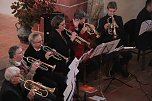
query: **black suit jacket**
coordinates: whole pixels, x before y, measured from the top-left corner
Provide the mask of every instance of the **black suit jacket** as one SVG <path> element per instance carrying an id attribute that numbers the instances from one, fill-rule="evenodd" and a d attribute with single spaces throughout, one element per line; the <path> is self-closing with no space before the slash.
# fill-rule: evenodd
<path id="1" fill-rule="evenodd" d="M 19 84 L 16 86 L 12 85 L 9 81 L 5 80 L 4 81 L 2 85 L 1 92 L 1 100 L 4 101 L 31 101 L 27 98 L 26 94 L 28 93 L 24 94 L 26 93 L 23 91 L 23 87 L 22 89 L 20 84 Z"/>
<path id="2" fill-rule="evenodd" d="M 50 71 L 49 72 L 41 69 L 42 68 L 38 68 L 36 71 L 36 73 L 33 78 L 35 80 L 33 81 L 40 82 L 46 86 L 51 87 L 55 87 L 56 85 L 56 83 L 51 80 L 52 74 L 51 70 L 53 69 L 48 70 Z M 26 57 L 30 57 L 28 56 L 35 58 L 37 60 L 39 60 L 43 62 L 48 64 L 49 60 L 48 62 L 47 59 L 45 57 L 45 53 L 46 53 L 42 48 L 41 46 L 41 49 L 38 51 L 36 51 L 31 44 L 30 44 L 26 51 L 25 50 L 24 56 Z M 30 64 L 31 66 L 31 64 L 27 62 L 29 66 Z"/>
<path id="3" fill-rule="evenodd" d="M 113 36 L 107 33 L 109 32 L 106 30 L 105 30 L 104 26 L 107 22 L 107 20 L 110 16 L 107 15 L 99 19 L 99 23 L 97 29 L 98 32 L 101 33 L 101 38 L 100 36 L 97 40 L 97 44 L 106 43 L 104 42 L 112 41 L 113 40 Z M 120 38 L 124 45 L 124 41 L 123 43 L 124 39 L 125 30 L 124 32 L 124 30 L 123 21 L 121 16 L 114 15 L 114 18 L 118 26 L 118 28 L 116 28 L 116 32 L 118 36 L 117 38 Z"/>
<path id="4" fill-rule="evenodd" d="M 63 73 L 66 75 L 69 70 L 68 66 L 73 59 L 74 57 L 73 45 L 72 42 L 69 37 L 64 30 L 62 33 L 62 36 L 55 30 L 54 29 L 49 37 L 49 39 L 48 46 L 56 50 L 56 51 L 64 56 L 69 58 L 70 60 L 67 64 L 66 61 L 64 59 L 59 61 L 55 61 L 56 65 L 57 65 L 55 71 Z"/>

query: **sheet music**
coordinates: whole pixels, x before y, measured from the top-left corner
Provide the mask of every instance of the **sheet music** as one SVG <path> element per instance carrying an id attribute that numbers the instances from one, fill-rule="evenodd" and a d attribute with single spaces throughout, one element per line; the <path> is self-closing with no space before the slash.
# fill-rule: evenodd
<path id="1" fill-rule="evenodd" d="M 89 58 L 90 55 L 93 50 L 94 49 L 91 49 L 85 53 L 80 57 L 79 62 L 80 63 L 88 58 Z"/>
<path id="2" fill-rule="evenodd" d="M 116 47 L 118 44 L 120 40 L 121 39 L 119 39 L 105 43 L 103 43 L 97 46 L 90 57 L 91 58 L 95 56 L 100 55 L 104 53 L 109 53 L 113 51 Z"/>
<path id="3" fill-rule="evenodd" d="M 140 35 L 149 30 L 152 29 L 152 20 L 147 20 L 143 22 L 142 23 L 140 28 L 139 35 Z"/>
<path id="4" fill-rule="evenodd" d="M 70 71 L 68 72 L 67 77 L 67 82 L 66 80 L 67 86 L 63 94 L 64 96 L 64 101 L 71 101 L 72 97 L 73 96 L 76 84 L 75 82 L 76 80 L 76 75 L 78 74 L 79 70 L 77 68 L 79 64 L 79 61 L 76 57 L 69 66 Z"/>

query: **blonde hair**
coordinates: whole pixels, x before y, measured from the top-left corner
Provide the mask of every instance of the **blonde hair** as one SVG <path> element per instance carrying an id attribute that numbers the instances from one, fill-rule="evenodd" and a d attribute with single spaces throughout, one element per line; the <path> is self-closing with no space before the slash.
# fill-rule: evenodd
<path id="1" fill-rule="evenodd" d="M 13 67 L 8 67 L 5 71 L 5 72 L 4 76 L 6 80 L 10 81 L 12 77 L 16 75 L 18 73 L 20 73 L 20 69 L 18 67 L 12 66 Z"/>

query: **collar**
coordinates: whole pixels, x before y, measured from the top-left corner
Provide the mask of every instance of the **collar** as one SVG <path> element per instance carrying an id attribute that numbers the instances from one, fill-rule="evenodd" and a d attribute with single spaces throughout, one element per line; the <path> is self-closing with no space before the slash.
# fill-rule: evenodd
<path id="1" fill-rule="evenodd" d="M 42 49 L 40 48 L 38 49 L 34 48 L 35 51 L 40 51 Z"/>
<path id="2" fill-rule="evenodd" d="M 16 66 L 20 66 L 21 64 L 21 60 L 20 62 L 14 61 L 14 62 Z"/>

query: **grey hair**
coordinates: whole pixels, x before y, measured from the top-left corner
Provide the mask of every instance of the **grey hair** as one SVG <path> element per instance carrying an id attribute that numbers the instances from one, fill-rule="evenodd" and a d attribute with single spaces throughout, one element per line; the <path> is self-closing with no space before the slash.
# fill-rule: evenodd
<path id="1" fill-rule="evenodd" d="M 28 39 L 29 43 L 32 43 L 35 38 L 40 35 L 40 37 L 42 33 L 35 31 L 37 32 L 33 32 L 29 35 Z"/>
<path id="2" fill-rule="evenodd" d="M 22 47 L 19 47 L 21 46 L 15 45 L 10 47 L 8 52 L 9 56 L 10 59 L 14 58 L 15 53 L 16 55 L 16 50 Z"/>
<path id="3" fill-rule="evenodd" d="M 87 18 L 88 16 L 84 11 L 79 9 L 80 10 L 77 10 L 74 14 L 74 19 L 80 19 L 80 20 L 84 18 Z"/>
<path id="4" fill-rule="evenodd" d="M 4 76 L 6 80 L 10 81 L 12 77 L 16 75 L 18 73 L 20 73 L 20 69 L 18 67 L 12 66 L 13 67 L 8 67 L 5 71 L 5 72 Z"/>

